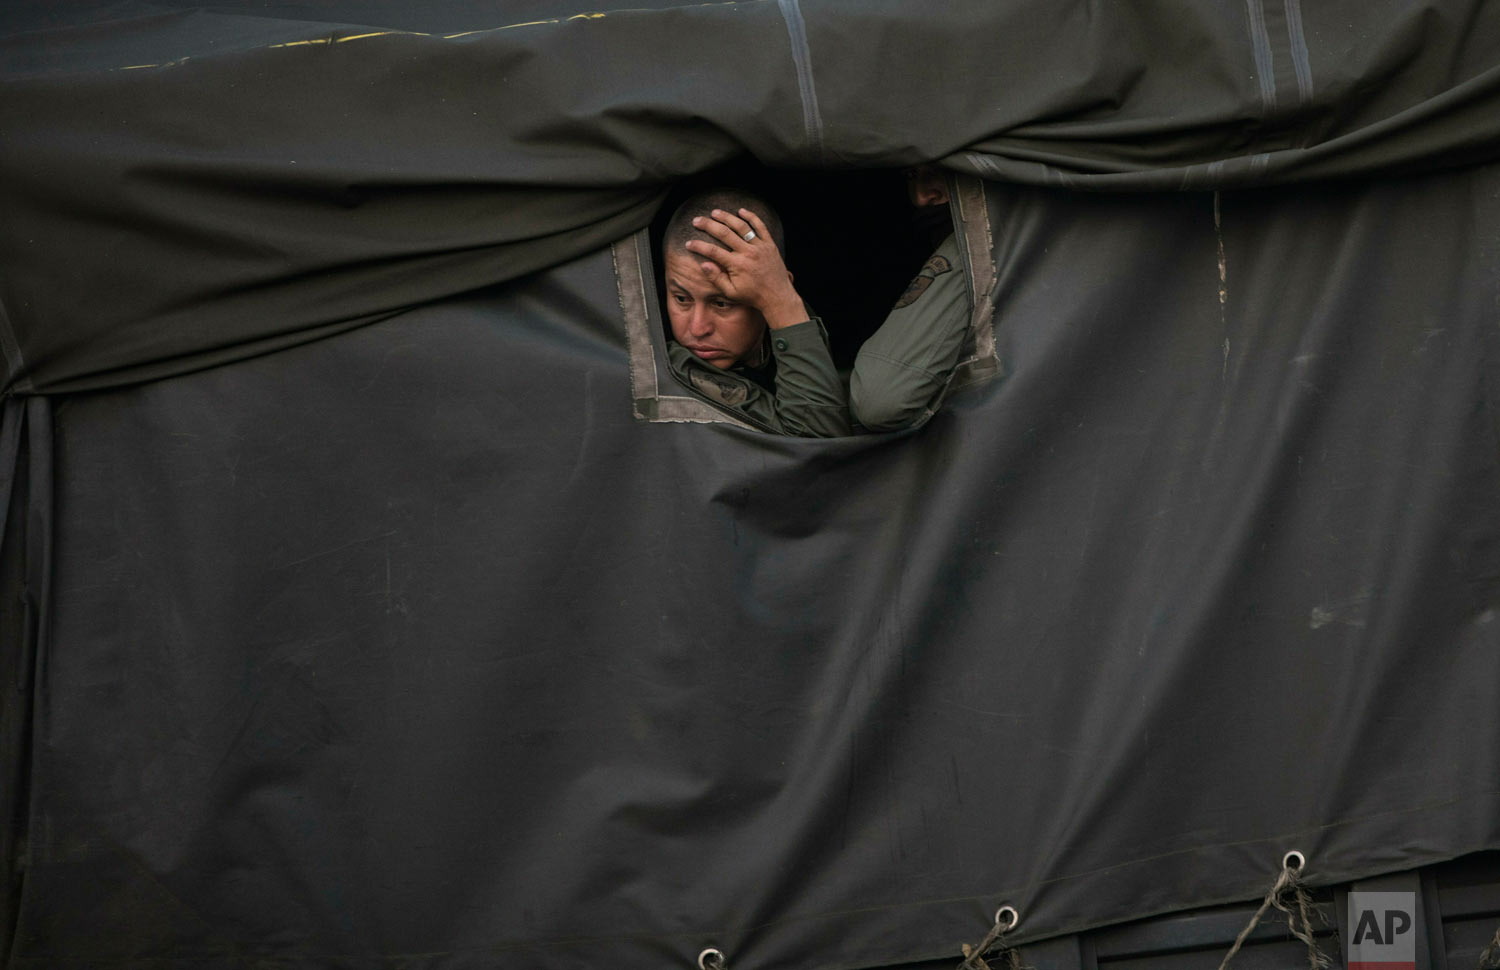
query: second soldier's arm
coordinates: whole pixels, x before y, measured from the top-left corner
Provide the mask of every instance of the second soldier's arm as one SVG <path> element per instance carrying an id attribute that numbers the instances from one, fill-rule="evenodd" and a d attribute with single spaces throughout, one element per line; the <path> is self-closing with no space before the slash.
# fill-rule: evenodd
<path id="1" fill-rule="evenodd" d="M 850 380 L 850 400 L 853 419 L 869 431 L 895 431 L 918 424 L 929 414 L 952 374 L 969 328 L 972 307 L 968 284 L 954 237 L 949 236 L 928 260 L 879 329 L 861 346 Z"/>

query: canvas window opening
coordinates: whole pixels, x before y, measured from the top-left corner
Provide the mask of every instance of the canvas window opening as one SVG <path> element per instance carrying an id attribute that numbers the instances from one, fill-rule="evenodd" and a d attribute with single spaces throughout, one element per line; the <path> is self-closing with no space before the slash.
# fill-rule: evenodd
<path id="1" fill-rule="evenodd" d="M 666 345 L 670 339 L 660 262 L 661 240 L 671 214 L 682 200 L 702 189 L 726 186 L 743 188 L 765 199 L 781 215 L 787 243 L 784 258 L 810 311 L 824 320 L 834 365 L 847 375 L 861 346 L 880 326 L 937 244 L 930 222 L 908 199 L 906 175 L 899 169 L 823 173 L 785 172 L 742 161 L 706 172 L 673 188 L 650 227 L 615 245 L 616 270 L 629 339 L 635 416 L 646 421 L 725 423 L 770 433 L 751 417 L 704 396 L 676 376 L 667 362 Z M 998 373 L 988 296 L 995 274 L 983 182 L 958 175 L 951 180 L 949 214 L 968 273 L 971 311 L 969 331 L 954 373 L 933 411 L 951 389 Z"/>

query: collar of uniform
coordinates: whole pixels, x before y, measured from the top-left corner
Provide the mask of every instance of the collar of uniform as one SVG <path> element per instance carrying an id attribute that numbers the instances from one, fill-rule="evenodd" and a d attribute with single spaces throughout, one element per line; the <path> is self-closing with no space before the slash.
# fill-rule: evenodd
<path id="1" fill-rule="evenodd" d="M 768 334 L 769 328 L 764 328 L 760 339 L 754 348 L 742 357 L 738 363 L 748 368 L 757 369 L 764 367 L 771 358 Z"/>

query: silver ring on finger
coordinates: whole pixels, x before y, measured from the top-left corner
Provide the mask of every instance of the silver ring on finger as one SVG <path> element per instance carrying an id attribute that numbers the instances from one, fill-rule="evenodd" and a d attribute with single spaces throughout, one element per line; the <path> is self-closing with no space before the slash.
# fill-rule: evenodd
<path id="1" fill-rule="evenodd" d="M 750 242 L 757 238 L 755 230 L 751 229 L 742 237 L 746 242 Z"/>

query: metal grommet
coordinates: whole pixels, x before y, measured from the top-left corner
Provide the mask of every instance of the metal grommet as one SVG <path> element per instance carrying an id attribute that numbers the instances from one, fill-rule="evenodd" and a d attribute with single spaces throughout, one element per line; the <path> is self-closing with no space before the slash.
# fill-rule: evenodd
<path id="1" fill-rule="evenodd" d="M 1306 865 L 1306 858 L 1299 850 L 1291 850 L 1286 853 L 1283 858 L 1283 869 L 1295 872 L 1300 870 Z"/>
<path id="2" fill-rule="evenodd" d="M 995 914 L 995 924 L 1008 932 L 1014 930 L 1019 922 L 1019 913 L 1014 907 L 1007 904 L 1000 907 Z"/>
<path id="3" fill-rule="evenodd" d="M 708 947 L 701 951 L 697 959 L 697 964 L 700 970 L 726 970 L 727 964 L 723 952 L 715 947 Z"/>

